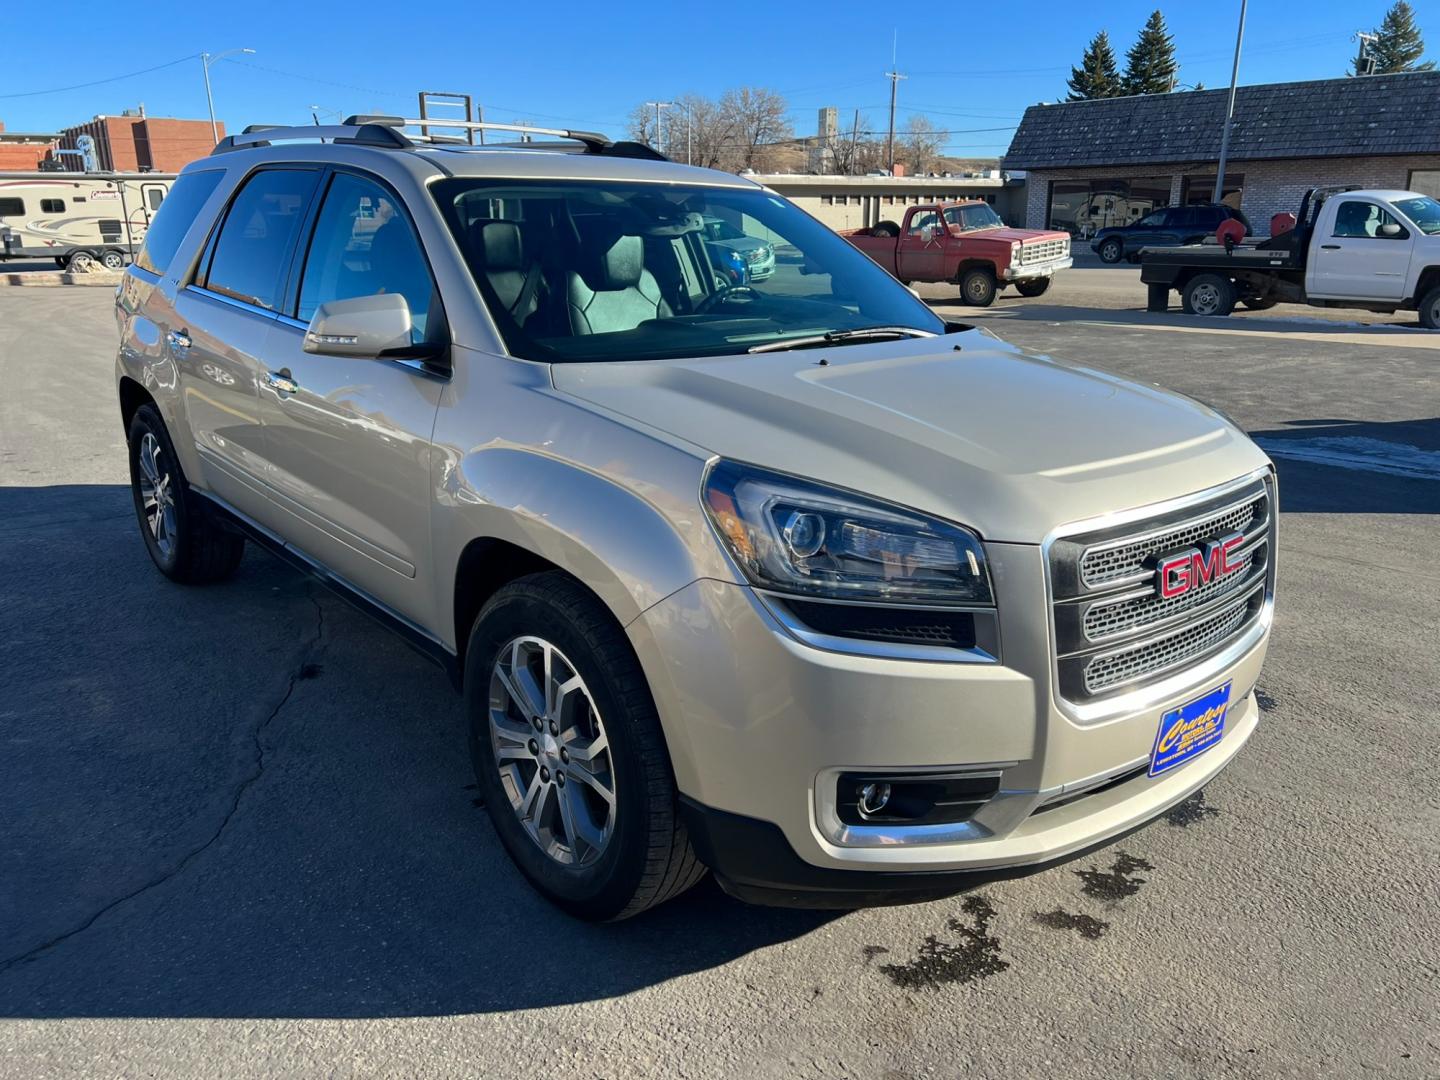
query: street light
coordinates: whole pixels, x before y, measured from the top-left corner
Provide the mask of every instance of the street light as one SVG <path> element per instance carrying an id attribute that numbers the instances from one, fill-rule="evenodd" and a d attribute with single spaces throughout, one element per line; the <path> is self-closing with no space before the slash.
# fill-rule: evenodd
<path id="1" fill-rule="evenodd" d="M 213 63 L 229 55 L 237 53 L 253 54 L 256 50 L 249 48 L 234 48 L 218 54 L 200 53 L 202 63 L 210 122 L 212 129 L 212 142 L 218 145 L 218 128 L 216 120 L 210 78 L 210 68 Z"/>
<path id="2" fill-rule="evenodd" d="M 655 108 L 656 122 L 656 140 L 655 149 L 660 150 L 663 154 L 663 146 L 661 110 L 664 108 L 673 107 L 679 103 L 668 101 L 656 101 L 654 102 L 646 102 L 645 105 Z"/>

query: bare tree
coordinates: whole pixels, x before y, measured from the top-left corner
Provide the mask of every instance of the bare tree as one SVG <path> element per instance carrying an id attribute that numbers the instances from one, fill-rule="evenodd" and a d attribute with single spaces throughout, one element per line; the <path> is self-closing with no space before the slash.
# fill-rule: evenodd
<path id="1" fill-rule="evenodd" d="M 686 161 L 687 133 L 689 137 L 690 160 L 694 165 L 710 168 L 728 168 L 737 138 L 736 130 L 717 102 L 691 93 L 678 99 L 667 127 L 667 155 L 678 161 Z"/>
<path id="2" fill-rule="evenodd" d="M 655 109 L 651 106 L 639 104 L 631 112 L 628 119 L 628 135 L 634 141 L 654 146 L 658 136 L 656 128 Z"/>
<path id="3" fill-rule="evenodd" d="M 900 139 L 899 156 L 909 169 L 912 175 L 923 175 L 935 166 L 943 142 L 942 133 L 938 131 L 926 116 L 919 114 L 911 114 L 905 134 Z"/>
<path id="4" fill-rule="evenodd" d="M 745 168 L 761 170 L 768 162 L 768 145 L 793 139 L 793 130 L 786 116 L 787 106 L 784 98 L 774 91 L 762 88 L 742 87 L 726 92 L 719 101 L 719 109 L 732 133 L 731 147 L 735 157 L 725 167 Z"/>

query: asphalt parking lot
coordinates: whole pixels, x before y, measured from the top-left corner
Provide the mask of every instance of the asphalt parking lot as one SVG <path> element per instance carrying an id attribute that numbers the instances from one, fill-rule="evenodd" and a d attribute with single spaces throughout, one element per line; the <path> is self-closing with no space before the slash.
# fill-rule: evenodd
<path id="1" fill-rule="evenodd" d="M 817 1078 L 1440 1075 L 1440 797 L 1435 764 L 1440 663 L 1440 573 L 1432 560 L 1440 517 L 1440 335 L 1393 327 L 1415 319 L 1281 309 L 1216 321 L 1147 314 L 1133 270 L 1073 270 L 1044 297 L 973 312 L 927 289 L 937 307 L 1031 349 L 1178 389 L 1223 408 L 1276 455 L 1282 499 L 1279 614 L 1262 694 L 1263 723 L 1244 753 L 1199 797 L 1096 857 L 934 904 L 848 913 L 759 910 L 731 901 L 709 883 L 637 921 L 598 927 L 575 923 L 539 900 L 512 869 L 472 791 L 458 702 L 439 671 L 335 599 L 253 548 L 233 582 L 190 591 L 167 584 L 149 564 L 134 522 L 112 382 L 114 327 L 108 289 L 0 289 L 0 1018 L 0 1076 L 347 1075 Z"/>

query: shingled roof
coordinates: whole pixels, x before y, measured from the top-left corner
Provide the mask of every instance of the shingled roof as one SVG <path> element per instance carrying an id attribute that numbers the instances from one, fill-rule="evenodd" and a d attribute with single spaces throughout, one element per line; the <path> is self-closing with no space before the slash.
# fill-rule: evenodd
<path id="1" fill-rule="evenodd" d="M 1440 71 L 1247 86 L 1238 87 L 1229 152 L 1231 160 L 1402 155 L 1440 152 Z M 1137 96 L 1028 107 L 1002 164 L 1006 169 L 1041 169 L 1216 160 L 1218 156 L 1228 89 Z"/>

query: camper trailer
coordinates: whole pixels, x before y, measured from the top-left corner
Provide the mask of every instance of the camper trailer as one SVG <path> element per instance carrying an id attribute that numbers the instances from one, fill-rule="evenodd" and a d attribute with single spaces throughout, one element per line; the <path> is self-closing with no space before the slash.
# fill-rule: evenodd
<path id="1" fill-rule="evenodd" d="M 60 267 L 85 270 L 96 263 L 110 269 L 122 269 L 138 249 L 150 221 L 168 193 L 176 175 L 153 173 L 0 172 L 0 260 L 53 258 Z"/>

